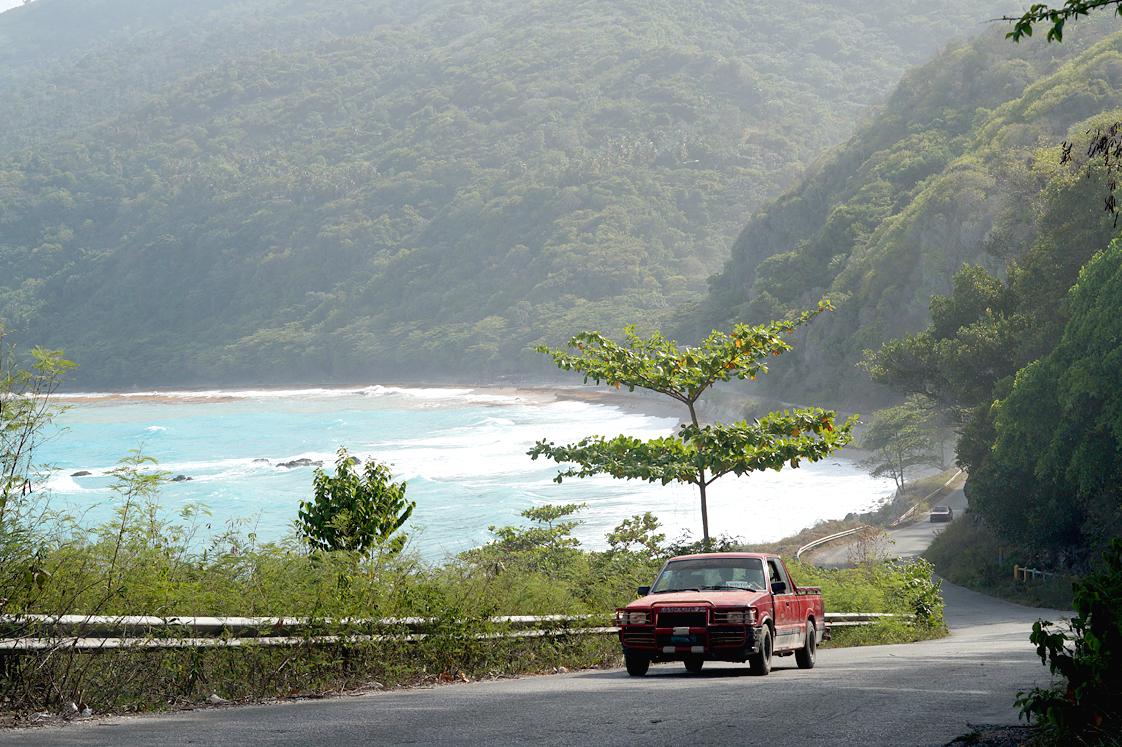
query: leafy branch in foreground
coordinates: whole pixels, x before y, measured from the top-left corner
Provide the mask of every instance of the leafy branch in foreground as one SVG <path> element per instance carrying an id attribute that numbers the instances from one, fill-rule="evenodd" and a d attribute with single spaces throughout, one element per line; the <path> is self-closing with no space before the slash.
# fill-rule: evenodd
<path id="1" fill-rule="evenodd" d="M 1067 21 L 1083 16 L 1087 16 L 1092 11 L 1114 6 L 1116 14 L 1122 16 L 1122 0 L 1067 0 L 1063 6 L 1054 7 L 1044 4 L 1035 4 L 1020 17 L 1004 16 L 1000 20 L 1014 23 L 1013 30 L 1006 34 L 1006 38 L 1010 38 L 1017 43 L 1024 37 L 1031 37 L 1035 24 L 1051 24 L 1046 37 L 1048 42 L 1062 42 L 1064 28 Z"/>
<path id="2" fill-rule="evenodd" d="M 15 502 L 22 501 L 32 490 L 32 482 L 38 468 L 33 463 L 33 455 L 38 445 L 47 439 L 46 430 L 54 418 L 64 410 L 53 403 L 51 398 L 61 384 L 66 373 L 74 368 L 75 364 L 63 358 L 61 351 L 49 351 L 36 347 L 30 351 L 34 362 L 26 368 L 16 368 L 14 346 L 3 341 L 9 331 L 0 323 L 0 525 L 4 522 Z"/>
<path id="3" fill-rule="evenodd" d="M 648 339 L 639 338 L 632 327 L 626 328 L 626 344 L 619 344 L 596 332 L 584 332 L 572 338 L 566 347 L 580 352 L 540 347 L 536 350 L 550 355 L 561 369 L 581 371 L 588 380 L 630 389 L 642 388 L 664 394 L 687 406 L 691 422 L 682 425 L 677 435 L 645 441 L 622 435 L 609 439 L 599 436 L 586 438 L 575 445 L 561 446 L 542 440 L 527 453 L 535 460 L 542 455 L 557 462 L 577 464 L 559 473 L 555 480 L 604 474 L 623 479 L 639 479 L 666 484 L 675 481 L 697 485 L 700 495 L 704 544 L 709 543 L 706 489 L 715 480 L 731 472 L 737 475 L 767 469 L 796 468 L 802 460 L 817 461 L 852 441 L 851 429 L 856 418 L 836 427 L 835 413 L 813 408 L 771 414 L 752 423 L 700 425 L 695 407 L 702 394 L 717 381 L 752 379 L 768 370 L 762 361 L 792 348 L 780 337 L 833 306 L 824 300 L 817 308 L 792 319 L 754 327 L 739 325 L 730 333 L 714 332 L 697 348 L 681 348 L 657 332 Z"/>
<path id="4" fill-rule="evenodd" d="M 1109 552 L 1103 554 L 1106 567 L 1104 572 L 1091 574 L 1074 584 L 1076 616 L 1068 623 L 1069 631 L 1055 630 L 1049 621 L 1036 621 L 1030 639 L 1043 663 L 1063 679 L 1048 688 L 1035 688 L 1031 691 L 1018 693 L 1017 705 L 1022 706 L 1021 717 L 1035 717 L 1057 744 L 1113 745 L 1122 729 L 1122 618 L 1117 603 L 1122 593 L 1122 539 L 1114 538 Z"/>

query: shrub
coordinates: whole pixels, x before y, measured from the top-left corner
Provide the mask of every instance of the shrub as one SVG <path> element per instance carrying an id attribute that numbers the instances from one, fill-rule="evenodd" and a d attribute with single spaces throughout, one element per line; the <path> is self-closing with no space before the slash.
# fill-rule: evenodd
<path id="1" fill-rule="evenodd" d="M 1041 620 L 1034 624 L 1030 639 L 1043 663 L 1063 679 L 1048 688 L 1035 688 L 1027 693 L 1019 693 L 1017 703 L 1022 708 L 1021 715 L 1036 720 L 1055 744 L 1115 745 L 1122 734 L 1122 611 L 1118 608 L 1122 595 L 1122 538 L 1112 540 L 1111 550 L 1104 554 L 1106 572 L 1092 574 L 1073 584 L 1076 615 L 1069 623 L 1067 631 L 1057 630 L 1051 622 Z"/>
<path id="2" fill-rule="evenodd" d="M 405 535 L 393 536 L 410 517 L 416 504 L 404 499 L 407 483 L 394 483 L 389 468 L 373 459 L 369 460 L 360 476 L 355 470 L 356 458 L 348 456 L 346 448 L 342 446 L 338 452 L 335 476 L 330 476 L 318 468 L 315 472 L 313 501 L 300 503 L 297 525 L 298 534 L 314 549 L 322 551 L 346 551 L 364 553 L 390 542 L 391 547 L 398 550 L 404 545 Z"/>

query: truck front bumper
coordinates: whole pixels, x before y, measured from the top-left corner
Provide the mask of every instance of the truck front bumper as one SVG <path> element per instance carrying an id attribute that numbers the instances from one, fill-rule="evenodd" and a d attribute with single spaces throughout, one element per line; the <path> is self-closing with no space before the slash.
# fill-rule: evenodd
<path id="1" fill-rule="evenodd" d="M 631 658 L 646 658 L 653 662 L 678 661 L 699 656 L 712 660 L 743 662 L 752 654 L 758 653 L 761 638 L 760 628 L 749 626 L 713 626 L 706 628 L 672 629 L 641 626 L 625 626 L 619 634 L 624 656 Z"/>

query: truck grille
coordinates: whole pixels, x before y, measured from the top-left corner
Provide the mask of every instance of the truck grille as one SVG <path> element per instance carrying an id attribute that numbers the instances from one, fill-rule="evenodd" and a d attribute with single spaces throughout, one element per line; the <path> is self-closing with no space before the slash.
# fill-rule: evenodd
<path id="1" fill-rule="evenodd" d="M 630 647 L 655 648 L 655 635 L 653 630 L 625 630 L 623 633 L 623 644 Z"/>
<path id="2" fill-rule="evenodd" d="M 745 629 L 738 630 L 709 630 L 709 642 L 712 647 L 738 647 L 744 645 L 745 641 Z"/>
<path id="3" fill-rule="evenodd" d="M 707 626 L 708 616 L 706 612 L 683 612 L 668 613 L 658 612 L 656 619 L 656 626 L 660 628 L 685 627 L 691 627 L 702 628 Z"/>

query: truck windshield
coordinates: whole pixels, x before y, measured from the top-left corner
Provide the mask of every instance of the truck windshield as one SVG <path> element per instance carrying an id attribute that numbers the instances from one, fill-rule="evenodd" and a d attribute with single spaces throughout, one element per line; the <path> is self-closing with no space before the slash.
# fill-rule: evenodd
<path id="1" fill-rule="evenodd" d="M 651 593 L 662 593 L 686 590 L 749 590 L 762 591 L 765 587 L 765 577 L 762 562 L 759 558 L 699 558 L 672 561 L 665 567 L 653 584 Z"/>

